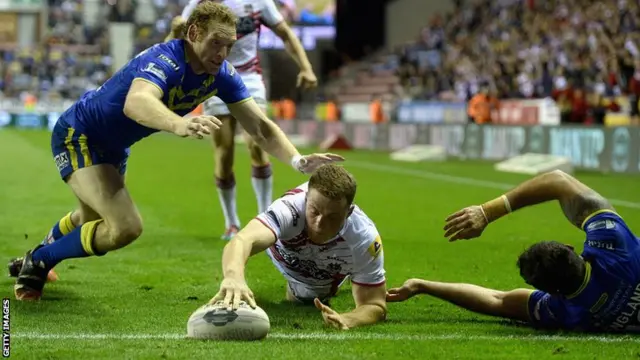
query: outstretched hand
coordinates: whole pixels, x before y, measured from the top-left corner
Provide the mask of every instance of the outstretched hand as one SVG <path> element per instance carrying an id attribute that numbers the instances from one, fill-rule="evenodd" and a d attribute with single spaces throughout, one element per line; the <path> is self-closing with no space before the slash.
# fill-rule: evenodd
<path id="1" fill-rule="evenodd" d="M 294 166 L 298 170 L 303 173 L 311 173 L 319 167 L 324 164 L 336 162 L 340 162 L 344 161 L 344 157 L 336 154 L 328 153 L 313 153 L 315 154 L 306 155 L 301 157 Z"/>
<path id="2" fill-rule="evenodd" d="M 488 224 L 488 220 L 481 206 L 469 206 L 453 214 L 446 218 L 446 223 L 444 227 L 445 232 L 444 236 L 450 238 L 449 241 L 452 242 L 458 240 L 467 240 L 479 237 L 482 233 Z"/>
<path id="3" fill-rule="evenodd" d="M 325 305 L 317 298 L 315 298 L 314 303 L 317 309 L 321 311 L 323 319 L 326 325 L 328 325 L 340 330 L 348 330 L 349 328 L 344 320 L 341 315 L 329 307 Z"/>

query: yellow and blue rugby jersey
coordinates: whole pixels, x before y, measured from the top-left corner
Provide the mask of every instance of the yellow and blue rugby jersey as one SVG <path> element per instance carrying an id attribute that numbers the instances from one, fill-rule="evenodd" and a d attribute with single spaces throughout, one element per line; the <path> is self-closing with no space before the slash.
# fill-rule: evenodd
<path id="1" fill-rule="evenodd" d="M 123 111 L 126 97 L 133 80 L 138 78 L 153 84 L 163 91 L 162 101 L 169 109 L 182 116 L 186 115 L 207 99 L 215 95 L 228 104 L 236 103 L 249 99 L 250 95 L 240 77 L 230 63 L 225 61 L 216 75 L 202 74 L 195 74 L 188 63 L 184 40 L 173 40 L 166 43 L 157 44 L 140 53 L 97 89 L 86 93 L 69 109 L 59 119 L 84 134 L 93 142 L 98 143 L 105 149 L 118 149 L 125 148 L 158 131 L 139 124 L 126 116 Z"/>
<path id="2" fill-rule="evenodd" d="M 634 235 L 621 217 L 612 211 L 602 210 L 593 214 L 584 221 L 582 228 L 587 233 L 582 256 L 587 261 L 587 269 L 582 286 L 571 296 L 561 296 L 551 295 L 541 291 L 534 291 L 529 300 L 529 311 L 532 322 L 542 327 L 550 327 L 591 331 L 640 331 L 640 240 Z"/>

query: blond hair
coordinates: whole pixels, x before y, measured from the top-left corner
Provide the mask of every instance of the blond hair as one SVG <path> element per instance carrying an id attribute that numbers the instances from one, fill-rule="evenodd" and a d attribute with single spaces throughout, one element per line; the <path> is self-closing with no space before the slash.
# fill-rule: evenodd
<path id="1" fill-rule="evenodd" d="M 338 201 L 345 199 L 348 205 L 352 204 L 355 197 L 357 185 L 355 178 L 345 169 L 341 166 L 333 164 L 326 164 L 319 167 L 310 177 L 308 185 L 309 189 L 314 189 L 327 198 Z"/>
<path id="2" fill-rule="evenodd" d="M 187 37 L 187 33 L 191 25 L 195 25 L 199 29 L 201 35 L 204 28 L 204 32 L 213 24 L 219 24 L 229 26 L 235 28 L 238 19 L 231 9 L 225 5 L 211 0 L 202 0 L 195 8 L 188 19 L 177 24 L 173 30 L 174 37 L 183 39 Z"/>

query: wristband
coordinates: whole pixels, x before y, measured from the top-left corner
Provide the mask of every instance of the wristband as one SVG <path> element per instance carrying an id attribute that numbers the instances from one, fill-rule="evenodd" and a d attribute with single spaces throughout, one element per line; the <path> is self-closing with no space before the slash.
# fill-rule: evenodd
<path id="1" fill-rule="evenodd" d="M 293 156 L 293 157 L 291 160 L 291 166 L 295 169 L 302 172 L 301 166 L 306 162 L 306 161 L 303 156 L 298 154 L 298 155 Z"/>
<path id="2" fill-rule="evenodd" d="M 488 225 L 490 222 L 483 207 L 484 206 L 480 206 L 481 211 Z"/>
<path id="3" fill-rule="evenodd" d="M 502 195 L 501 197 L 502 197 L 504 204 L 505 208 L 507 211 L 507 213 L 511 213 L 512 211 L 512 209 L 509 201 L 506 195 Z"/>

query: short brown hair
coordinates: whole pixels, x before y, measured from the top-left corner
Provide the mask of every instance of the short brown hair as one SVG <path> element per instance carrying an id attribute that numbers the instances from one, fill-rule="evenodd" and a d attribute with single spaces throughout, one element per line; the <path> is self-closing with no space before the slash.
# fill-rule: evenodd
<path id="1" fill-rule="evenodd" d="M 345 199 L 348 205 L 352 204 L 355 197 L 357 185 L 354 176 L 341 166 L 333 164 L 325 164 L 316 169 L 309 179 L 309 189 L 314 189 L 324 196 L 332 200 L 338 200 Z"/>
<path id="2" fill-rule="evenodd" d="M 195 25 L 200 29 L 208 29 L 212 23 L 216 23 L 231 26 L 235 28 L 238 18 L 228 6 L 213 0 L 203 0 L 205 1 L 200 1 L 191 14 L 188 19 L 177 25 L 174 30 L 175 37 L 186 38 L 188 29 L 191 25 Z"/>
<path id="3" fill-rule="evenodd" d="M 525 281 L 537 289 L 553 294 L 569 295 L 577 289 L 584 281 L 585 264 L 583 259 L 568 246 L 556 241 L 545 241 L 534 244 L 524 251 L 518 258 L 517 265 L 520 269 L 520 274 Z"/>

